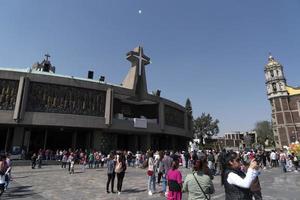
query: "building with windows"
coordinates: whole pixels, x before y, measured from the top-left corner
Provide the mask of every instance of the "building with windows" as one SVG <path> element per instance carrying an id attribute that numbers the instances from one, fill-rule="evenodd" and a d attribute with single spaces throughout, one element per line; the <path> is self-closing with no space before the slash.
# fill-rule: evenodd
<path id="1" fill-rule="evenodd" d="M 55 74 L 55 68 L 49 60 L 49 55 L 40 63 L 35 63 L 30 69 L 22 70 L 0 68 L 0 151 L 10 151 L 14 149 L 23 149 L 27 152 L 33 152 L 39 149 L 63 149 L 70 148 L 95 149 L 105 151 L 116 149 L 124 149 L 133 151 L 150 149 L 186 149 L 188 142 L 192 137 L 192 111 L 168 99 L 160 97 L 160 90 L 152 94 L 148 94 L 145 65 L 150 64 L 150 58 L 144 55 L 142 47 L 137 47 L 126 55 L 131 64 L 129 71 L 122 84 L 118 85 L 106 83 L 104 76 L 97 80 L 93 80 L 93 72 L 89 72 L 89 78 L 80 78 Z"/>
<path id="2" fill-rule="evenodd" d="M 266 82 L 267 91 L 267 95 L 271 105 L 272 113 L 272 124 L 274 136 L 276 147 L 281 148 L 288 145 L 293 142 L 300 139 L 300 88 L 291 87 L 287 85 L 283 70 L 283 66 L 276 60 L 270 55 L 268 59 L 268 63 L 266 64 L 264 69 Z"/>

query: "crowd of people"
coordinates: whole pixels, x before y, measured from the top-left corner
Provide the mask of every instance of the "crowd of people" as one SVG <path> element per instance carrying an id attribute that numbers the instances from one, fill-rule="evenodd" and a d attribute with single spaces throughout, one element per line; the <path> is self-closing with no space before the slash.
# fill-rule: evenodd
<path id="1" fill-rule="evenodd" d="M 107 173 L 106 192 L 121 194 L 123 182 L 127 167 L 134 167 L 146 169 L 147 183 L 147 191 L 149 196 L 157 192 L 157 184 L 161 186 L 160 194 L 170 200 L 181 200 L 183 191 L 188 193 L 188 199 L 210 199 L 210 195 L 214 193 L 214 186 L 212 181 L 215 176 L 221 175 L 221 184 L 225 187 L 225 200 L 244 199 L 262 199 L 261 188 L 259 180 L 260 171 L 267 168 L 282 167 L 283 172 L 297 171 L 299 164 L 299 159 L 295 154 L 274 150 L 269 152 L 262 150 L 236 151 L 226 151 L 225 149 L 220 152 L 212 149 L 187 152 L 157 151 L 151 151 L 143 152 L 137 151 L 135 155 L 129 151 L 112 151 L 107 155 L 99 151 L 75 150 L 70 149 L 66 150 L 57 150 L 55 155 L 46 153 L 48 151 L 40 150 L 31 156 L 32 165 L 32 169 L 35 169 L 36 165 L 41 169 L 43 160 L 55 160 L 60 162 L 60 167 L 68 170 L 68 173 L 74 174 L 74 165 L 79 164 L 81 172 L 84 172 L 86 168 L 94 168 L 107 167 Z M 0 165 L 0 195 L 4 192 L 8 186 L 11 175 L 11 162 L 8 156 L 1 156 Z M 192 170 L 184 179 L 179 166 L 181 166 Z M 115 177 L 117 177 L 117 186 L 115 190 Z"/>

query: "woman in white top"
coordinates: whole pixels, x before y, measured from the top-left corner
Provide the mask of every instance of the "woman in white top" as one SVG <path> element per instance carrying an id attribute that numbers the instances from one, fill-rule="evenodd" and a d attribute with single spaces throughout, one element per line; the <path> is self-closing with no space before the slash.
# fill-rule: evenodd
<path id="1" fill-rule="evenodd" d="M 150 151 L 147 153 L 148 165 L 147 171 L 148 181 L 148 195 L 152 195 L 155 192 L 156 188 L 155 181 L 156 183 L 156 178 L 155 174 L 156 168 L 156 160 L 154 160 L 153 153 L 154 152 Z"/>
<path id="2" fill-rule="evenodd" d="M 225 199 L 226 200 L 237 200 L 241 199 L 246 200 L 252 200 L 250 189 L 251 184 L 253 181 L 258 175 L 258 171 L 256 170 L 257 166 L 258 166 L 256 161 L 252 160 L 248 169 L 247 174 L 244 174 L 241 170 L 241 164 L 240 159 L 237 153 L 235 152 L 228 152 L 225 159 L 227 169 L 225 170 L 224 177 Z"/>

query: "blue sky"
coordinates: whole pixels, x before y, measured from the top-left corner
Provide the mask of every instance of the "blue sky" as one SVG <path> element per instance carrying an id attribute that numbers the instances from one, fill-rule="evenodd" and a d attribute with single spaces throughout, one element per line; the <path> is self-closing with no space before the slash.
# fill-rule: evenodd
<path id="1" fill-rule="evenodd" d="M 152 64 L 147 66 L 148 91 L 160 89 L 162 96 L 184 105 L 187 97 L 191 99 L 194 117 L 200 116 L 202 112 L 210 113 L 214 117 L 220 120 L 220 133 L 237 130 L 246 131 L 253 129 L 256 122 L 262 120 L 270 120 L 271 110 L 266 94 L 264 75 L 264 68 L 269 52 L 284 65 L 284 71 L 289 85 L 296 86 L 300 85 L 299 73 L 300 53 L 300 1 L 296 0 L 283 1 L 277 0 L 254 0 L 250 1 L 230 0 L 194 0 L 188 1 L 162 0 L 88 0 L 43 0 L 2 0 L 0 4 L 0 67 L 29 68 L 34 62 L 43 60 L 43 55 L 48 52 L 52 56 L 51 61 L 56 67 L 58 74 L 86 77 L 88 70 L 95 70 L 95 76 L 105 75 L 108 82 L 120 84 L 129 70 L 130 64 L 125 58 L 126 53 L 139 45 L 143 45 L 145 54 L 151 58 Z"/>

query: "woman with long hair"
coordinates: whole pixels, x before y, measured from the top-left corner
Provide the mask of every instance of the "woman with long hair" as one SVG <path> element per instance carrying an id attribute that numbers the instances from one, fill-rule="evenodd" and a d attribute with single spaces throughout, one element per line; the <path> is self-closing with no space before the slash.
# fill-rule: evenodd
<path id="1" fill-rule="evenodd" d="M 205 200 L 210 199 L 209 195 L 214 193 L 214 186 L 210 177 L 205 173 L 204 168 L 204 164 L 202 160 L 196 160 L 194 166 L 193 171 L 192 173 L 187 175 L 184 182 L 183 186 L 183 190 L 184 192 L 188 192 L 188 200 Z"/>
<path id="2" fill-rule="evenodd" d="M 115 162 L 114 157 L 115 157 L 113 153 L 110 153 L 107 161 L 107 174 L 108 178 L 107 180 L 106 189 L 107 193 L 111 193 L 109 191 L 109 186 L 111 182 L 111 192 L 114 193 L 115 193 L 113 188 L 114 188 L 115 171 Z"/>
<path id="3" fill-rule="evenodd" d="M 117 187 L 118 195 L 120 195 L 122 190 L 122 185 L 125 174 L 126 169 L 127 169 L 125 156 L 123 155 L 125 154 L 121 153 L 118 158 L 117 161 L 115 169 L 115 171 L 117 175 Z"/>
<path id="4" fill-rule="evenodd" d="M 181 200 L 182 198 L 182 177 L 181 173 L 178 169 L 179 165 L 179 161 L 178 160 L 174 160 L 172 163 L 172 167 L 171 168 L 167 173 L 167 181 L 169 189 L 168 192 L 167 199 L 170 200 Z"/>
<path id="5" fill-rule="evenodd" d="M 148 166 L 147 170 L 148 182 L 148 195 L 150 195 L 150 196 L 155 192 L 156 188 L 155 181 L 156 177 L 155 173 L 156 169 L 156 164 L 153 156 L 153 152 L 152 151 L 148 151 L 150 152 L 147 152 Z"/>
<path id="6" fill-rule="evenodd" d="M 240 159 L 237 153 L 235 152 L 228 152 L 225 158 L 226 166 L 224 173 L 223 181 L 224 179 L 225 196 L 225 200 L 241 200 L 239 199 L 248 200 L 252 200 L 251 195 L 250 188 L 251 184 L 253 181 L 258 175 L 257 166 L 258 166 L 256 161 L 252 160 L 246 174 L 241 171 L 241 165 Z"/>

